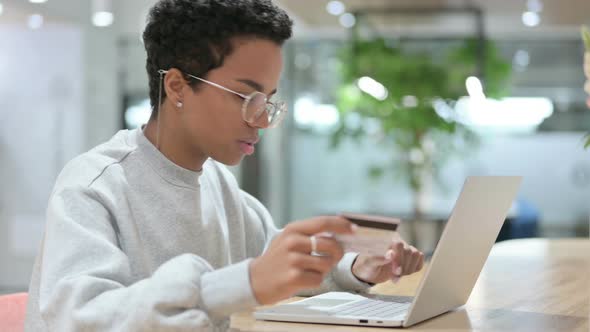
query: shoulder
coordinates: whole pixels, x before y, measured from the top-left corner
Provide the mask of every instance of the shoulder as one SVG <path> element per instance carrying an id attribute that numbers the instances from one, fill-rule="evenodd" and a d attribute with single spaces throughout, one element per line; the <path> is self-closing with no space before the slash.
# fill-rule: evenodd
<path id="1" fill-rule="evenodd" d="M 119 168 L 122 162 L 138 148 L 135 142 L 133 131 L 124 130 L 119 132 L 108 141 L 78 156 L 67 163 L 59 175 L 56 184 L 56 188 L 66 186 L 70 187 L 73 186 L 90 187 L 95 182 L 107 176 L 107 171 L 111 168 Z"/>

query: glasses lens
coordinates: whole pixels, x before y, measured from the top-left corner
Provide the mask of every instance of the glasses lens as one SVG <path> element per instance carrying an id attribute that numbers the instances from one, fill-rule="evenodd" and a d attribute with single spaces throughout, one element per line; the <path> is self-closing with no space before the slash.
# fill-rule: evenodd
<path id="1" fill-rule="evenodd" d="M 253 123 L 266 111 L 267 99 L 264 94 L 259 92 L 255 92 L 246 99 L 243 112 L 244 112 L 244 120 L 249 123 Z"/>
<path id="2" fill-rule="evenodd" d="M 287 112 L 287 107 L 285 103 L 283 102 L 279 102 L 271 106 L 271 110 L 269 110 L 269 127 L 271 128 L 275 128 L 281 123 L 285 116 Z"/>

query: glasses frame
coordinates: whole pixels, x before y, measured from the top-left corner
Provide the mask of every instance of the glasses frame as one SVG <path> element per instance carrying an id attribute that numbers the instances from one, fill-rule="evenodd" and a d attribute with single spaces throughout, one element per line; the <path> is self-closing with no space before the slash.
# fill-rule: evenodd
<path id="1" fill-rule="evenodd" d="M 275 128 L 281 123 L 288 110 L 285 102 L 281 101 L 274 103 L 269 101 L 267 95 L 259 91 L 255 91 L 248 95 L 240 93 L 216 83 L 190 74 L 183 72 L 182 73 L 192 78 L 238 96 L 244 99 L 241 110 L 243 120 L 249 124 L 253 124 L 257 122 L 265 111 L 267 114 L 268 128 Z M 262 107 L 255 112 L 252 120 L 247 118 L 247 109 L 250 102 L 254 99 L 256 95 L 260 95 L 264 96 L 265 107 Z M 170 71 L 168 70 L 161 70 L 158 71 L 161 78 Z"/>

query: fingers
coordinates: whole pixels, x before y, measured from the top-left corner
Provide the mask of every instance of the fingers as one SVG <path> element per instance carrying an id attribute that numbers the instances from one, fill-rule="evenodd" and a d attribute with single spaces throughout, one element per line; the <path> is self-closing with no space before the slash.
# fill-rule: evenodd
<path id="1" fill-rule="evenodd" d="M 320 273 L 323 275 L 327 274 L 333 267 L 334 261 L 331 257 L 325 256 L 312 256 L 307 254 L 295 253 L 291 253 L 287 259 L 291 260 L 290 261 L 290 265 L 302 270 L 306 270 Z"/>
<path id="2" fill-rule="evenodd" d="M 424 262 L 424 255 L 419 250 L 412 246 L 406 245 L 401 242 L 397 242 L 392 247 L 392 248 L 388 254 L 391 258 L 391 278 L 394 283 L 398 281 L 401 276 L 412 274 L 422 269 Z"/>
<path id="3" fill-rule="evenodd" d="M 309 236 L 324 232 L 339 234 L 352 234 L 354 231 L 354 224 L 342 217 L 332 216 L 328 216 L 326 217 L 319 217 L 292 223 L 285 227 L 285 232 L 293 232 L 303 234 Z"/>
<path id="4" fill-rule="evenodd" d="M 339 243 L 335 239 L 321 236 L 315 236 L 316 252 L 319 254 L 331 257 L 336 262 L 340 260 L 344 253 L 343 249 Z M 289 234 L 284 240 L 284 244 L 290 252 L 294 252 L 311 255 L 312 251 L 312 243 L 311 236 L 306 236 L 298 234 Z"/>
<path id="5" fill-rule="evenodd" d="M 323 255 L 327 255 L 333 258 L 334 260 L 339 261 L 343 257 L 344 251 L 341 245 L 334 239 L 325 237 L 317 236 L 316 241 L 317 253 Z"/>
<path id="6" fill-rule="evenodd" d="M 419 271 L 418 267 L 420 264 L 421 260 L 423 260 L 423 254 L 413 246 L 409 246 L 409 255 L 410 259 L 406 260 L 408 261 L 404 270 L 404 274 L 408 275 L 417 272 L 415 271 Z"/>
<path id="7" fill-rule="evenodd" d="M 390 254 L 389 250 L 384 256 L 369 256 L 366 258 L 366 262 L 370 265 L 375 267 L 379 267 L 388 264 L 390 264 L 392 260 Z"/>
<path id="8" fill-rule="evenodd" d="M 403 275 L 408 275 L 413 273 L 413 269 L 415 265 L 415 261 L 418 258 L 417 253 L 418 252 L 414 247 L 407 245 L 404 248 L 404 258 Z"/>
<path id="9" fill-rule="evenodd" d="M 402 242 L 398 242 L 393 245 L 392 249 L 392 253 L 390 255 L 392 261 L 391 262 L 392 282 L 396 283 L 403 274 L 404 260 L 405 260 L 404 253 L 404 245 Z"/>
<path id="10" fill-rule="evenodd" d="M 312 255 L 312 245 L 311 237 L 298 234 L 291 234 L 285 241 L 289 247 L 286 259 L 288 264 L 292 269 L 289 282 L 300 287 L 313 288 L 319 286 L 326 274 L 330 272 L 334 266 L 342 257 L 344 253 L 342 248 L 338 242 L 331 238 L 319 236 L 314 236 L 316 245 L 315 248 L 319 255 Z"/>
<path id="11" fill-rule="evenodd" d="M 424 265 L 425 256 L 424 255 L 421 251 L 419 261 L 417 265 L 416 272 L 417 272 L 423 269 Z"/>
<path id="12" fill-rule="evenodd" d="M 311 270 L 305 270 L 295 269 L 291 271 L 289 281 L 288 279 L 288 284 L 297 286 L 299 288 L 316 288 L 320 286 L 324 278 L 324 274 Z"/>

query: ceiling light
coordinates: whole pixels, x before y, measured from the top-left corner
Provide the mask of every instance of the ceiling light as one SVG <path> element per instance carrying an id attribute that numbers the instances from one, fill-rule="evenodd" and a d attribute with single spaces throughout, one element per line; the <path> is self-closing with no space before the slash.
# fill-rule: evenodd
<path id="1" fill-rule="evenodd" d="M 110 12 L 100 11 L 102 12 L 96 12 L 93 14 L 92 21 L 95 26 L 100 27 L 106 27 L 112 25 L 114 21 L 114 15 Z"/>
<path id="2" fill-rule="evenodd" d="M 354 15 L 350 13 L 345 13 L 340 16 L 339 21 L 342 26 L 346 28 L 353 28 L 356 23 L 356 19 Z"/>
<path id="3" fill-rule="evenodd" d="M 30 3 L 43 3 L 47 2 L 47 0 L 29 0 Z"/>
<path id="4" fill-rule="evenodd" d="M 114 21 L 114 15 L 112 9 L 112 5 L 111 0 L 92 0 L 92 22 L 94 26 L 101 27 L 106 27 L 112 25 Z"/>
<path id="5" fill-rule="evenodd" d="M 540 17 L 536 12 L 529 11 L 522 13 L 522 20 L 523 24 L 530 27 L 533 27 L 538 26 L 541 20 Z"/>
<path id="6" fill-rule="evenodd" d="M 44 20 L 43 16 L 39 14 L 33 14 L 28 17 L 28 19 L 27 23 L 29 28 L 33 30 L 35 30 L 40 28 L 43 26 Z"/>
<path id="7" fill-rule="evenodd" d="M 3 6 L 0 2 L 0 16 L 3 12 Z"/>
<path id="8" fill-rule="evenodd" d="M 327 4 L 326 8 L 327 12 L 331 14 L 331 15 L 338 16 L 344 13 L 345 13 L 346 9 L 345 5 L 340 1 L 331 1 Z"/>

